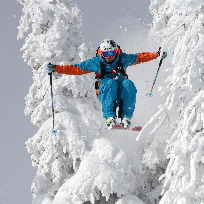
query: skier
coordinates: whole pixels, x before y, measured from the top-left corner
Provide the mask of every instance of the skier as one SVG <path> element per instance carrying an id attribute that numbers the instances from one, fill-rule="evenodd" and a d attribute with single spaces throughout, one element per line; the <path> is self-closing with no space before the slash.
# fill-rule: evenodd
<path id="1" fill-rule="evenodd" d="M 155 53 L 145 52 L 137 54 L 129 54 L 123 53 L 119 46 L 115 42 L 114 40 L 108 39 L 104 39 L 101 43 L 97 51 L 96 57 L 89 59 L 78 64 L 64 65 L 64 66 L 49 64 L 47 66 L 47 70 L 50 72 L 56 72 L 62 74 L 75 75 L 79 75 L 86 74 L 91 72 L 95 72 L 97 81 L 95 85 L 96 91 L 97 96 L 102 105 L 103 118 L 106 118 L 106 124 L 110 130 L 116 123 L 116 108 L 119 107 L 118 118 L 121 118 L 121 123 L 125 130 L 129 128 L 135 107 L 137 90 L 133 82 L 129 80 L 126 71 L 127 67 L 138 64 L 142 62 L 146 62 L 157 58 L 160 54 L 160 52 Z M 162 59 L 165 59 L 167 55 L 167 52 L 163 52 Z"/>

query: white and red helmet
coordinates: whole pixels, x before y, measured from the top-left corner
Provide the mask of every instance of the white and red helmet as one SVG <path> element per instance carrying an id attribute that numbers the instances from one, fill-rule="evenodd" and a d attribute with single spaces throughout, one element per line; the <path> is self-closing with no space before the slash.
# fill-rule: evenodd
<path id="1" fill-rule="evenodd" d="M 117 45 L 114 40 L 110 39 L 105 39 L 101 42 L 100 47 L 100 51 L 109 51 L 113 50 L 117 51 L 118 48 Z"/>

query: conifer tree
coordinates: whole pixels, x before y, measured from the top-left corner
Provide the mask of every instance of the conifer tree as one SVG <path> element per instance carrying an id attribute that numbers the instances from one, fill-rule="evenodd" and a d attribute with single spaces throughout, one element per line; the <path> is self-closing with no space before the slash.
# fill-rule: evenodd
<path id="1" fill-rule="evenodd" d="M 50 87 L 49 77 L 46 68 L 47 63 L 60 64 L 60 65 L 78 63 L 94 56 L 95 51 L 92 45 L 83 38 L 80 32 L 75 31 L 71 28 L 79 28 L 81 25 L 81 12 L 71 0 L 49 1 L 31 0 L 19 1 L 23 6 L 23 14 L 20 21 L 18 39 L 23 38 L 25 33 L 30 31 L 21 50 L 24 51 L 23 58 L 33 70 L 33 83 L 26 98 L 26 102 L 25 115 L 31 114 L 31 123 L 40 127 L 36 135 L 28 140 L 26 144 L 27 149 L 31 156 L 33 166 L 38 166 L 38 171 L 32 185 L 33 203 L 40 203 L 44 200 L 52 200 L 58 189 L 64 181 L 73 175 L 85 153 L 88 149 L 88 141 L 86 145 L 81 136 L 96 137 L 100 128 L 98 113 L 96 109 L 100 109 L 94 96 L 94 77 L 92 74 L 80 76 L 70 76 L 53 73 L 53 86 L 55 117 L 55 128 L 58 132 L 57 136 L 51 134 L 52 126 L 52 119 Z M 86 131 L 92 127 L 87 136 Z"/>
<path id="2" fill-rule="evenodd" d="M 167 50 L 169 59 L 172 61 L 172 66 L 165 70 L 171 73 L 166 80 L 167 87 L 161 87 L 162 95 L 166 95 L 166 103 L 159 106 L 159 111 L 150 119 L 136 140 L 141 141 L 143 140 L 147 142 L 143 159 L 143 164 L 150 169 L 150 172 L 156 176 L 157 170 L 163 168 L 163 175 L 159 174 L 161 183 L 157 188 L 163 189 L 161 193 L 162 197 L 161 201 L 157 200 L 160 204 L 191 203 L 204 203 L 203 188 L 204 151 L 203 147 L 204 135 L 204 90 L 204 18 L 204 5 L 201 0 L 186 1 L 182 0 L 174 1 L 152 0 L 150 7 L 150 11 L 154 18 L 149 36 L 159 42 L 163 42 L 163 49 Z"/>
<path id="3" fill-rule="evenodd" d="M 81 26 L 81 12 L 71 0 L 18 0 L 23 6 L 23 14 L 20 21 L 18 39 L 23 38 L 26 32 L 30 32 L 25 39 L 25 43 L 22 48 L 24 60 L 33 71 L 33 83 L 26 98 L 26 102 L 25 115 L 31 115 L 31 124 L 39 126 L 39 131 L 31 138 L 26 143 L 26 148 L 31 155 L 32 165 L 39 167 L 31 188 L 33 196 L 33 204 L 57 204 L 61 203 L 65 204 L 84 203 L 108 203 L 112 204 L 116 202 L 116 198 L 123 197 L 117 201 L 119 204 L 127 201 L 142 203 L 136 196 L 130 194 L 134 191 L 135 181 L 132 162 L 125 152 L 108 140 L 101 137 L 101 121 L 102 117 L 101 108 L 95 94 L 94 85 L 94 74 L 90 74 L 79 76 L 70 76 L 53 73 L 53 87 L 55 118 L 55 128 L 58 134 L 52 134 L 52 118 L 50 88 L 50 81 L 46 68 L 48 62 L 61 65 L 78 63 L 95 56 L 95 50 L 92 45 L 83 38 L 81 33 L 72 30 Z"/>
<path id="4" fill-rule="evenodd" d="M 1 191 L 0 189 L 0 195 L 4 194 L 3 193 L 2 189 Z M 0 204 L 4 204 L 1 202 L 0 200 Z"/>

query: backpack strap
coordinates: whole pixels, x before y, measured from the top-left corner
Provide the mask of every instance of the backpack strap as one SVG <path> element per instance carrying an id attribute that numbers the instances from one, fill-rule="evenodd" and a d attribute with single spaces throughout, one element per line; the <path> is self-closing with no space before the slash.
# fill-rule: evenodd
<path id="1" fill-rule="evenodd" d="M 101 71 L 100 75 L 96 75 L 95 78 L 96 79 L 103 79 L 105 75 L 105 74 L 109 74 L 113 72 L 106 72 L 106 66 L 101 60 L 100 62 Z"/>
<path id="2" fill-rule="evenodd" d="M 117 68 L 116 73 L 118 73 L 118 72 L 122 74 L 125 78 L 126 79 L 128 79 L 128 75 L 126 73 L 125 69 L 123 68 L 123 64 L 121 62 L 121 55 L 119 55 L 119 59 L 117 63 Z"/>
<path id="3" fill-rule="evenodd" d="M 118 72 L 122 74 L 127 80 L 128 76 L 128 74 L 127 76 L 125 69 L 123 69 L 123 64 L 121 62 L 121 55 L 119 55 L 119 59 L 117 63 L 115 64 L 117 65 L 116 72 L 118 75 Z M 105 75 L 105 74 L 109 74 L 113 72 L 106 72 L 106 65 L 102 62 L 100 61 L 101 72 L 99 76 L 98 73 L 95 77 L 95 79 L 103 79 Z"/>

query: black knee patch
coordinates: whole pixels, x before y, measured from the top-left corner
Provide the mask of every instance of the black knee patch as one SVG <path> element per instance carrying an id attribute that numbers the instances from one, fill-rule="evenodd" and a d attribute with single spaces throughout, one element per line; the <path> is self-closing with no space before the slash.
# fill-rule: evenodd
<path id="1" fill-rule="evenodd" d="M 123 107 L 123 99 L 120 99 L 119 108 L 118 114 L 118 118 L 121 118 L 122 120 Z"/>
<path id="2" fill-rule="evenodd" d="M 113 112 L 115 113 L 115 117 L 116 115 L 117 102 L 116 99 L 115 101 L 114 99 L 114 103 Z"/>

